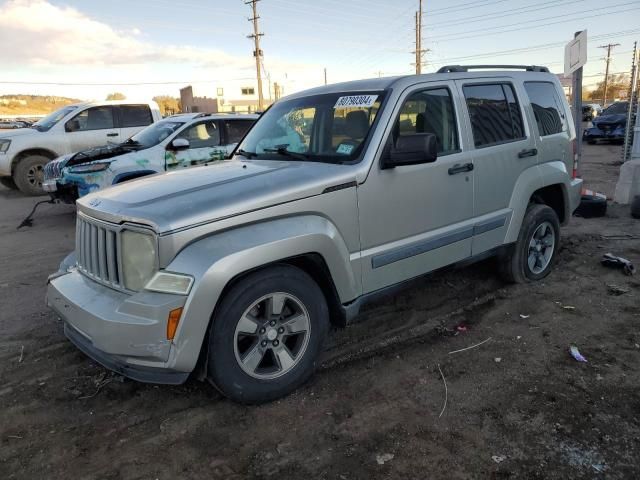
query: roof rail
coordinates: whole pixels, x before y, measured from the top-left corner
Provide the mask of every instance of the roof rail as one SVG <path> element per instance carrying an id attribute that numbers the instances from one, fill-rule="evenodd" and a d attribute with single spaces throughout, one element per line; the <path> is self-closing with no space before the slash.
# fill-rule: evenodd
<path id="1" fill-rule="evenodd" d="M 476 69 L 512 69 L 523 70 L 531 72 L 543 72 L 548 73 L 549 69 L 543 66 L 529 65 L 448 65 L 440 68 L 437 72 L 438 73 L 468 72 L 469 70 Z"/>

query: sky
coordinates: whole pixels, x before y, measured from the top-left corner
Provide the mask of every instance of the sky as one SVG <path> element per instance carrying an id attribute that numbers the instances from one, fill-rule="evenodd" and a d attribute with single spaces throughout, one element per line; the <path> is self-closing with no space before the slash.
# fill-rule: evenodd
<path id="1" fill-rule="evenodd" d="M 252 82 L 256 74 L 252 40 L 246 38 L 252 31 L 250 7 L 241 0 L 0 0 L 0 94 L 41 94 L 100 100 L 110 92 L 119 91 L 131 98 L 145 98 L 157 95 L 179 96 L 179 88 L 192 83 L 197 94 L 215 96 L 215 87 L 234 82 Z M 428 48 L 423 73 L 432 72 L 444 64 L 543 64 L 559 74 L 563 69 L 564 46 L 577 30 L 588 29 L 588 62 L 585 68 L 585 85 L 596 84 L 605 69 L 603 44 L 617 43 L 610 72 L 629 71 L 634 40 L 640 40 L 640 1 L 602 0 L 423 0 L 423 48 Z M 285 86 L 285 94 L 323 84 L 325 67 L 329 83 L 378 76 L 413 74 L 414 16 L 419 0 L 262 0 L 257 3 L 266 72 L 271 80 Z"/>

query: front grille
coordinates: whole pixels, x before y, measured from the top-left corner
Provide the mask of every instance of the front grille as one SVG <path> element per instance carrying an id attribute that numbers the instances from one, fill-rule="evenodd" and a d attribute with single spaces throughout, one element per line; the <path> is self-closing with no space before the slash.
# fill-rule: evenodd
<path id="1" fill-rule="evenodd" d="M 124 290 L 120 257 L 120 230 L 118 226 L 90 220 L 84 216 L 78 215 L 76 229 L 76 248 L 78 268 L 82 273 L 99 282 L 120 290 Z"/>

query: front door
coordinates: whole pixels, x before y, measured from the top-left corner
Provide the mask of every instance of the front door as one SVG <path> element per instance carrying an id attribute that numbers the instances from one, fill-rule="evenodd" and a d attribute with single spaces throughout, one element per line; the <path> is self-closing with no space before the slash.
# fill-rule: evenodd
<path id="1" fill-rule="evenodd" d="M 183 138 L 189 141 L 189 148 L 176 152 L 167 151 L 166 164 L 166 170 L 207 164 L 216 161 L 223 160 L 226 156 L 226 149 L 221 144 L 221 140 L 220 127 L 217 120 L 208 120 L 199 122 L 188 127 L 178 134 L 175 138 Z"/>
<path id="2" fill-rule="evenodd" d="M 472 250 L 474 256 L 501 245 L 504 241 L 512 212 L 510 206 L 511 199 L 518 180 L 525 170 L 530 170 L 529 175 L 539 176 L 537 169 L 538 155 L 535 141 L 527 124 L 520 99 L 523 95 L 518 84 L 507 78 L 503 79 L 493 79 L 487 80 L 465 80 L 456 82 L 460 93 L 464 100 L 467 113 L 464 117 L 469 132 L 475 169 L 474 188 L 474 215 L 477 219 Z"/>
<path id="3" fill-rule="evenodd" d="M 81 112 L 66 122 L 65 127 L 66 136 L 70 152 L 76 152 L 95 147 L 106 145 L 110 143 L 120 143 L 120 131 L 115 120 L 114 110 L 112 106 L 99 106 L 95 107 L 91 107 Z"/>
<path id="4" fill-rule="evenodd" d="M 382 169 L 380 164 L 374 164 L 366 181 L 358 187 L 358 197 L 362 248 L 361 257 L 364 293 L 371 292 L 466 258 L 470 256 L 473 231 L 473 164 L 461 141 L 459 117 L 460 105 L 452 81 L 415 87 L 401 98 L 401 106 L 393 127 L 388 134 L 387 142 L 395 142 L 399 136 L 433 132 L 437 138 L 438 156 L 436 162 Z"/>

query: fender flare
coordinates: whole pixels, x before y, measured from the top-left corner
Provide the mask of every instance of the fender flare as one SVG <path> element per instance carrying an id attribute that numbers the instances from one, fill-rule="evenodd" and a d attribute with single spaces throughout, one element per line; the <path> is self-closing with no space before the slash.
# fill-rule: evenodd
<path id="1" fill-rule="evenodd" d="M 568 190 L 569 180 L 570 176 L 563 161 L 558 160 L 533 166 L 522 172 L 515 184 L 510 201 L 509 207 L 513 212 L 504 243 L 512 243 L 517 241 L 519 233 L 529 201 L 534 193 L 541 188 L 559 184 L 562 188 L 565 214 L 565 218 L 570 218 L 570 204 Z"/>
<path id="2" fill-rule="evenodd" d="M 343 304 L 361 295 L 360 279 L 351 268 L 349 251 L 337 228 L 326 218 L 315 215 L 301 215 L 270 220 L 216 233 L 198 240 L 184 248 L 165 269 L 169 271 L 187 273 L 194 276 L 194 283 L 184 308 L 183 318 L 177 330 L 169 362 L 170 367 L 182 371 L 191 371 L 196 365 L 213 313 L 226 286 L 240 275 L 294 257 L 310 254 L 319 254 L 326 263 L 337 293 Z"/>

